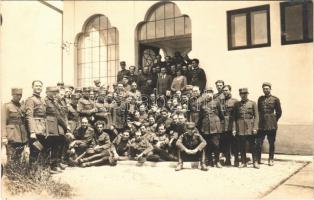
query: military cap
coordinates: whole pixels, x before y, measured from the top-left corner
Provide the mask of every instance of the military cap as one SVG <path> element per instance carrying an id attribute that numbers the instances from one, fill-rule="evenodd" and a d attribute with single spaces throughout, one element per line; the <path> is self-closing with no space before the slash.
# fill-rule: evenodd
<path id="1" fill-rule="evenodd" d="M 12 88 L 11 90 L 11 94 L 14 95 L 22 94 L 22 88 Z"/>
<path id="2" fill-rule="evenodd" d="M 126 75 L 124 75 L 123 78 L 125 78 L 129 79 L 130 78 Z"/>
<path id="3" fill-rule="evenodd" d="M 76 94 L 73 94 L 71 95 L 71 99 L 80 99 L 80 94 L 74 93 Z"/>
<path id="4" fill-rule="evenodd" d="M 195 127 L 195 123 L 193 122 L 187 122 L 186 125 L 187 128 L 190 129 L 194 129 Z"/>
<path id="5" fill-rule="evenodd" d="M 167 112 L 169 111 L 165 108 L 162 108 L 160 112 Z"/>
<path id="6" fill-rule="evenodd" d="M 100 80 L 94 80 L 95 85 L 96 84 L 99 84 L 100 82 Z"/>
<path id="7" fill-rule="evenodd" d="M 90 92 L 90 88 L 88 87 L 83 87 L 82 91 L 85 92 Z"/>
<path id="8" fill-rule="evenodd" d="M 54 86 L 49 86 L 47 87 L 46 88 L 46 92 L 59 92 L 59 91 L 58 87 Z"/>
<path id="9" fill-rule="evenodd" d="M 214 91 L 212 87 L 206 87 L 208 88 L 204 91 L 207 92 L 212 92 L 213 94 Z"/>
<path id="10" fill-rule="evenodd" d="M 270 82 L 265 82 L 262 84 L 262 88 L 265 86 L 269 86 L 271 89 L 272 86 Z"/>
<path id="11" fill-rule="evenodd" d="M 120 64 L 124 64 L 125 66 L 126 62 L 125 61 L 121 61 Z"/>
<path id="12" fill-rule="evenodd" d="M 82 92 L 82 88 L 81 87 L 77 87 L 75 90 L 75 94 L 76 93 Z"/>
<path id="13" fill-rule="evenodd" d="M 248 90 L 248 88 L 240 88 L 239 91 L 239 93 L 249 93 Z"/>
<path id="14" fill-rule="evenodd" d="M 118 84 L 117 83 L 113 83 L 113 86 L 117 86 Z"/>
<path id="15" fill-rule="evenodd" d="M 71 88 L 70 89 L 74 90 L 74 87 L 70 85 L 66 85 L 63 87 L 67 88 Z"/>
<path id="16" fill-rule="evenodd" d="M 62 82 L 58 82 L 57 85 L 58 86 L 64 87 L 64 83 Z"/>

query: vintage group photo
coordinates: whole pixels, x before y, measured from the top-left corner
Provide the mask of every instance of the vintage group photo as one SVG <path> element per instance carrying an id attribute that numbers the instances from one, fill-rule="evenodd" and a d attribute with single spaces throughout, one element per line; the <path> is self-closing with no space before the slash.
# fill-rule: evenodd
<path id="1" fill-rule="evenodd" d="M 5 1 L 0 1 L 1 147 L 1 199 L 11 199 L 210 199 L 314 199 L 313 152 L 313 6 L 312 0 L 278 1 L 55 1 Z"/>

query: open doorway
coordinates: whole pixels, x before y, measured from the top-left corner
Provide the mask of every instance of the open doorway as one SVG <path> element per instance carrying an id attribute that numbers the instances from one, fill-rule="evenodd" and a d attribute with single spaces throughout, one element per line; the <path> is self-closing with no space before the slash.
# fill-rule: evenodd
<path id="1" fill-rule="evenodd" d="M 137 27 L 137 46 L 138 50 L 137 55 L 137 60 L 138 66 L 142 67 L 147 66 L 151 67 L 153 65 L 156 55 L 160 54 L 164 59 L 164 56 L 174 56 L 175 52 L 180 52 L 182 56 L 186 55 L 190 52 L 192 47 L 191 34 L 191 21 L 188 15 L 182 15 L 177 5 L 171 2 L 160 2 L 151 7 L 147 12 L 146 16 L 144 21 L 140 23 Z"/>

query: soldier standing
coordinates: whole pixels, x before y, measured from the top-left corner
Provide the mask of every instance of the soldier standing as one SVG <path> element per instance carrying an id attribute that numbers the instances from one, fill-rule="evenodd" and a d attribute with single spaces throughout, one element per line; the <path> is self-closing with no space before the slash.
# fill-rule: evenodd
<path id="1" fill-rule="evenodd" d="M 276 134 L 278 126 L 277 123 L 280 118 L 282 114 L 281 106 L 279 98 L 275 97 L 276 96 L 271 95 L 271 83 L 265 82 L 267 83 L 263 83 L 262 88 L 263 88 L 264 96 L 260 96 L 258 100 L 259 122 L 258 146 L 258 155 L 257 153 L 258 158 L 258 162 L 261 163 L 261 151 L 265 137 L 266 135 L 268 140 L 269 146 L 269 157 L 268 162 L 269 166 L 273 166 L 274 155 Z"/>
<path id="2" fill-rule="evenodd" d="M 30 134 L 30 163 L 33 164 L 40 161 L 39 158 L 39 154 L 44 148 L 43 144 L 44 145 L 46 138 L 47 134 L 46 129 L 46 104 L 44 100 L 40 95 L 42 91 L 43 83 L 39 80 L 32 81 L 33 95 L 26 100 L 26 119 L 28 130 Z"/>
<path id="3" fill-rule="evenodd" d="M 256 138 L 258 126 L 258 121 L 259 119 L 257 106 L 254 101 L 248 99 L 248 88 L 241 88 L 239 90 L 241 101 L 236 103 L 234 112 L 236 124 L 236 134 L 238 147 L 238 151 L 240 151 L 241 155 L 241 165 L 238 167 L 242 168 L 247 166 L 246 161 L 246 142 L 249 142 L 250 147 L 252 154 L 253 164 L 254 168 L 259 168 L 259 165 L 257 161 L 256 152 Z M 234 156 L 237 157 L 238 153 Z"/>
<path id="4" fill-rule="evenodd" d="M 67 123 L 64 117 L 61 109 L 58 104 L 57 94 L 60 90 L 56 87 L 46 87 L 46 92 L 47 96 L 45 97 L 47 126 L 47 132 L 48 134 L 46 138 L 46 146 L 49 150 L 48 155 L 50 154 L 50 167 L 52 172 L 59 172 L 66 167 L 61 165 L 62 149 L 64 142 L 64 136 L 68 128 Z"/>
<path id="5" fill-rule="evenodd" d="M 125 61 L 121 61 L 120 63 L 121 71 L 118 72 L 117 77 L 117 81 L 118 83 L 121 82 L 124 76 L 128 76 L 130 75 L 130 71 L 126 69 L 126 63 Z"/>
<path id="6" fill-rule="evenodd" d="M 230 85 L 226 85 L 223 87 L 223 91 L 225 99 L 225 112 L 223 112 L 224 116 L 224 123 L 221 123 L 224 125 L 223 129 L 223 133 L 221 136 L 221 141 L 220 139 L 222 150 L 226 158 L 225 165 L 230 167 L 231 163 L 231 152 L 235 153 L 236 144 L 234 134 L 235 136 L 235 128 L 234 111 L 234 107 L 238 100 L 234 98 L 232 98 L 231 91 L 231 87 Z M 236 164 L 239 161 L 235 161 Z M 234 157 L 237 158 L 238 156 Z"/>
<path id="7" fill-rule="evenodd" d="M 219 156 L 220 152 L 219 149 L 220 139 L 220 135 L 222 132 L 221 122 L 224 118 L 219 101 L 213 99 L 213 89 L 210 87 L 207 91 L 205 100 L 202 104 L 200 114 L 201 112 L 201 130 L 200 130 L 204 137 L 207 143 L 207 148 L 206 150 L 209 161 L 212 162 L 212 153 L 214 153 L 215 157 L 215 161 L 214 163 L 217 168 L 221 168 L 222 167 L 219 161 Z"/>
<path id="8" fill-rule="evenodd" d="M 20 101 L 22 97 L 22 89 L 18 88 L 11 88 L 12 99 L 10 103 L 5 104 L 5 115 L 6 127 L 6 131 L 3 132 L 2 139 L 3 144 L 6 145 L 8 161 L 11 162 L 11 161 L 16 163 L 20 162 L 22 153 L 27 144 L 28 140 L 28 135 L 27 130 L 25 124 L 25 107 Z"/>
<path id="9" fill-rule="evenodd" d="M 199 60 L 197 59 L 193 59 L 192 61 L 192 65 L 193 67 L 189 74 L 188 75 L 188 79 L 187 77 L 188 83 L 189 85 L 198 86 L 202 93 L 205 88 L 207 80 L 206 75 L 203 69 L 199 67 Z"/>

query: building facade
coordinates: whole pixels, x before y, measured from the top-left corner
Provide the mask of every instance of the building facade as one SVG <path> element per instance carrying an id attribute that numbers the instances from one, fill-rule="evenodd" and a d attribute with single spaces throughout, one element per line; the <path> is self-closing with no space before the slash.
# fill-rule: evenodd
<path id="1" fill-rule="evenodd" d="M 312 154 L 313 94 L 313 48 L 312 35 L 313 29 L 312 4 L 292 5 L 283 2 L 271 1 L 166 1 L 159 2 L 155 1 L 63 1 L 63 23 L 62 30 L 58 29 L 63 36 L 63 68 L 56 64 L 48 69 L 52 72 L 48 79 L 42 78 L 46 84 L 62 80 L 67 84 L 78 86 L 91 85 L 94 79 L 99 79 L 105 84 L 111 85 L 114 81 L 121 60 L 126 61 L 127 65 L 144 66 L 151 62 L 156 54 L 172 55 L 177 51 L 192 58 L 198 58 L 201 66 L 207 74 L 207 86 L 213 86 L 216 80 L 221 79 L 232 86 L 232 92 L 234 97 L 239 99 L 238 88 L 249 87 L 249 98 L 256 101 L 262 93 L 262 83 L 266 81 L 273 83 L 272 93 L 281 99 L 283 115 L 279 123 L 277 153 L 291 153 Z M 14 77 L 12 73 L 7 72 L 9 65 L 2 65 L 2 73 L 9 73 L 8 78 Z M 45 74 L 44 70 L 38 66 L 38 79 Z M 27 80 L 37 79 L 36 75 L 29 73 Z M 14 65 L 14 70 L 21 70 L 20 66 Z M 9 92 L 10 85 L 4 91 Z M 54 54 L 59 55 L 59 48 Z M 30 66 L 33 72 L 37 69 Z M 37 33 L 37 29 L 33 29 L 33 33 Z M 17 79 L 15 85 L 21 82 Z M 29 61 L 34 62 L 35 58 Z"/>

